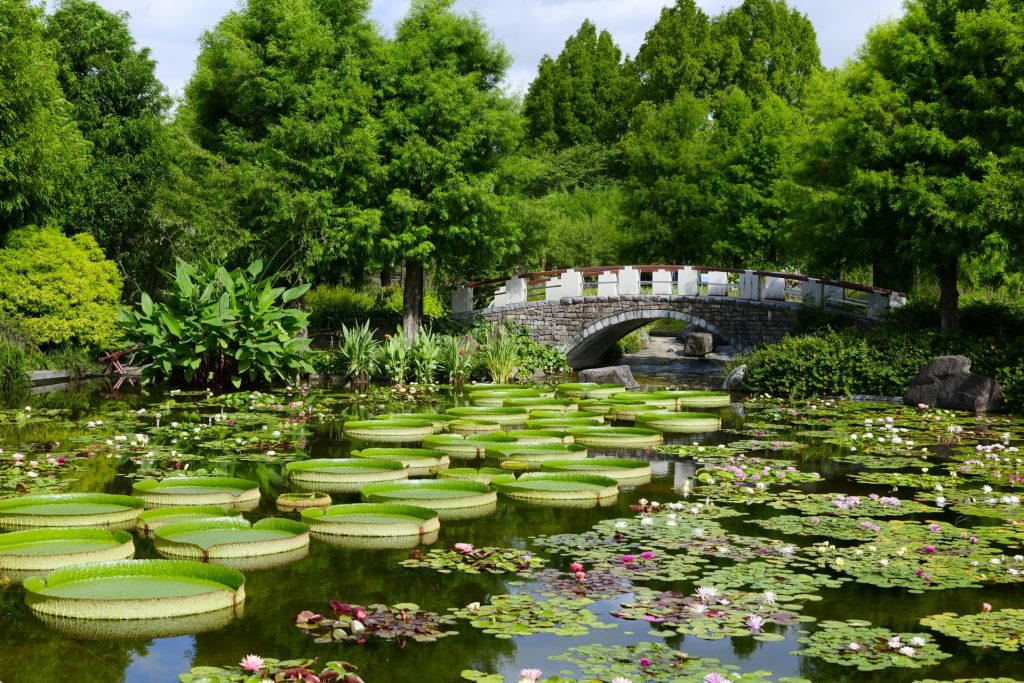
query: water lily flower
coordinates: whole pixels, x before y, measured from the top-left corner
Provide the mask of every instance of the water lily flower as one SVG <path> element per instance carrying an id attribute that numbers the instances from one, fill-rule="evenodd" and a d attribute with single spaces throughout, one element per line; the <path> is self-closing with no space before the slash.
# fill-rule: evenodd
<path id="1" fill-rule="evenodd" d="M 573 572 L 577 572 L 581 571 L 585 568 L 584 567 L 581 563 L 577 562 L 574 562 L 570 564 L 570 568 Z"/>
<path id="2" fill-rule="evenodd" d="M 857 643 L 856 642 L 852 642 L 848 644 L 848 648 L 851 650 L 856 651 L 860 650 L 861 646 Z"/>
<path id="3" fill-rule="evenodd" d="M 644 657 L 639 660 L 640 667 L 647 667 L 651 666 L 652 662 L 649 658 Z"/>
<path id="4" fill-rule="evenodd" d="M 251 672 L 257 672 L 262 670 L 265 666 L 265 662 L 263 658 L 254 654 L 249 654 L 240 660 L 239 665 L 243 670 Z"/>
<path id="5" fill-rule="evenodd" d="M 759 633 L 763 628 L 765 624 L 765 620 L 760 616 L 752 614 L 748 614 L 743 623 L 754 633 Z"/>
<path id="6" fill-rule="evenodd" d="M 888 646 L 890 649 L 897 650 L 903 646 L 900 638 L 898 635 L 893 637 L 888 640 Z"/>
<path id="7" fill-rule="evenodd" d="M 717 673 L 709 673 L 703 678 L 703 683 L 732 683 L 731 679 L 729 679 L 722 675 Z"/>
<path id="8" fill-rule="evenodd" d="M 991 612 L 992 608 L 991 604 L 990 604 L 986 602 L 982 604 L 982 612 Z"/>
<path id="9" fill-rule="evenodd" d="M 914 656 L 916 652 L 914 648 L 908 646 L 904 646 L 899 648 L 898 652 L 906 656 L 910 656 L 910 657 Z"/>
<path id="10" fill-rule="evenodd" d="M 520 683 L 526 682 L 527 683 L 532 683 L 538 680 L 543 673 L 540 669 L 533 668 L 529 669 L 524 669 L 520 671 Z"/>
<path id="11" fill-rule="evenodd" d="M 916 636 L 911 639 L 911 645 L 918 648 L 924 647 L 926 644 L 924 637 Z"/>
<path id="12" fill-rule="evenodd" d="M 624 555 L 621 557 L 621 561 L 626 564 L 630 564 L 634 562 L 636 558 L 632 555 Z"/>
<path id="13" fill-rule="evenodd" d="M 696 595 L 705 603 L 710 599 L 717 597 L 719 594 L 719 590 L 714 586 L 702 586 L 697 588 Z"/>
<path id="14" fill-rule="evenodd" d="M 474 545 L 467 543 L 455 543 L 453 546 L 454 549 L 464 554 L 471 553 L 474 549 Z"/>
<path id="15" fill-rule="evenodd" d="M 631 679 L 630 679 L 623 677 L 615 677 L 617 678 L 612 679 L 611 683 L 632 683 Z"/>
<path id="16" fill-rule="evenodd" d="M 653 525 L 654 520 L 650 517 L 643 517 L 640 522 L 642 526 L 648 526 Z"/>
<path id="17" fill-rule="evenodd" d="M 938 524 L 934 524 L 934 523 L 929 525 L 929 530 L 933 532 L 940 532 L 942 527 Z"/>
<path id="18" fill-rule="evenodd" d="M 773 606 L 777 604 L 776 602 L 777 594 L 773 591 L 765 591 L 762 595 L 762 603 L 766 605 Z"/>
<path id="19" fill-rule="evenodd" d="M 357 619 L 352 621 L 350 625 L 353 634 L 361 632 L 365 630 L 365 627 L 363 623 Z"/>
<path id="20" fill-rule="evenodd" d="M 575 574 L 576 579 L 581 582 L 584 582 L 586 578 L 586 573 L 583 571 L 576 571 Z"/>
<path id="21" fill-rule="evenodd" d="M 467 610 L 471 613 L 474 613 L 478 611 L 481 605 L 480 602 L 472 602 L 467 606 Z"/>
<path id="22" fill-rule="evenodd" d="M 639 556 L 643 559 L 653 559 L 654 557 L 654 552 L 652 551 L 645 551 Z"/>

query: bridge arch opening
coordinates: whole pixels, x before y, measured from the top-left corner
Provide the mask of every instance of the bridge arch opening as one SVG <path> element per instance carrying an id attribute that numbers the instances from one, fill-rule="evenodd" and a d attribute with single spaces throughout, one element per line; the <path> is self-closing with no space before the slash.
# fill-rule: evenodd
<path id="1" fill-rule="evenodd" d="M 732 341 L 717 325 L 697 316 L 670 309 L 642 309 L 617 314 L 597 321 L 587 326 L 573 337 L 564 347 L 569 364 L 574 369 L 581 369 L 601 364 L 607 353 L 617 341 L 631 332 L 649 323 L 663 319 L 679 320 L 700 328 L 720 338 Z"/>

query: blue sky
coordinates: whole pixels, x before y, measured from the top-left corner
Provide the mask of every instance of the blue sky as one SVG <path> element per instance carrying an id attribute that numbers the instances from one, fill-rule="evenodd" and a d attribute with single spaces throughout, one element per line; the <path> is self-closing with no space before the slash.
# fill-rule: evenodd
<path id="1" fill-rule="evenodd" d="M 510 90 L 523 92 L 535 75 L 538 62 L 544 54 L 557 55 L 568 37 L 575 32 L 584 19 L 589 18 L 600 28 L 609 30 L 623 51 L 633 56 L 642 43 L 645 34 L 655 22 L 662 7 L 673 4 L 672 0 L 458 0 L 455 7 L 464 12 L 476 12 L 516 59 L 505 83 Z M 191 75 L 198 50 L 197 41 L 203 31 L 214 26 L 223 15 L 238 6 L 240 0 L 96 0 L 106 9 L 129 12 L 132 33 L 140 45 L 149 47 L 158 63 L 157 74 L 172 94 L 179 95 Z M 869 27 L 882 20 L 898 16 L 902 7 L 902 0 L 789 0 L 789 5 L 807 14 L 815 26 L 825 66 L 838 66 L 854 55 Z M 408 8 L 409 0 L 374 0 L 372 16 L 388 33 Z M 738 4 L 739 0 L 696 0 L 710 16 Z"/>

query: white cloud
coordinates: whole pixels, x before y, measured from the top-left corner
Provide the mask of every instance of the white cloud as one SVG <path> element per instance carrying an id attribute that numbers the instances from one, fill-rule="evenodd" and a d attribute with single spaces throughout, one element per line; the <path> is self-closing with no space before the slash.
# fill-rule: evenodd
<path id="1" fill-rule="evenodd" d="M 497 39 L 503 43 L 515 59 L 507 79 L 509 89 L 523 91 L 535 74 L 537 65 L 544 54 L 556 55 L 583 20 L 589 18 L 600 28 L 609 30 L 625 53 L 635 55 L 647 31 L 653 26 L 662 8 L 673 3 L 666 0 L 458 0 L 456 7 L 461 11 L 478 13 Z M 158 63 L 157 74 L 173 94 L 181 93 L 194 68 L 200 34 L 215 25 L 224 14 L 238 6 L 240 0 L 97 0 L 106 9 L 129 12 L 132 33 L 140 45 L 150 47 Z M 807 14 L 816 27 L 824 65 L 838 66 L 854 55 L 869 27 L 882 20 L 899 15 L 902 0 L 790 0 L 789 5 Z M 388 33 L 408 8 L 408 0 L 374 0 L 372 16 Z M 738 4 L 737 0 L 697 0 L 704 11 L 713 16 L 728 7 Z"/>

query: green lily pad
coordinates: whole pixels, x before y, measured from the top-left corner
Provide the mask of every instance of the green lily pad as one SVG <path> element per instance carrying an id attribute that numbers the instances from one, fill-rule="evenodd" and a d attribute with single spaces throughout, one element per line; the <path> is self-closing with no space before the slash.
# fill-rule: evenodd
<path id="1" fill-rule="evenodd" d="M 816 657 L 838 665 L 855 667 L 861 671 L 874 671 L 892 667 L 907 668 L 919 668 L 933 665 L 953 655 L 941 651 L 929 634 L 895 633 L 884 628 L 872 627 L 869 622 L 850 620 L 846 621 L 823 621 L 818 624 L 818 631 L 800 636 L 797 641 L 804 647 L 791 653 L 808 657 Z"/>
<path id="2" fill-rule="evenodd" d="M 963 615 L 948 612 L 924 617 L 920 623 L 947 636 L 958 639 L 974 647 L 993 648 L 1009 652 L 1024 651 L 1024 609 L 1003 609 L 994 611 Z"/>

